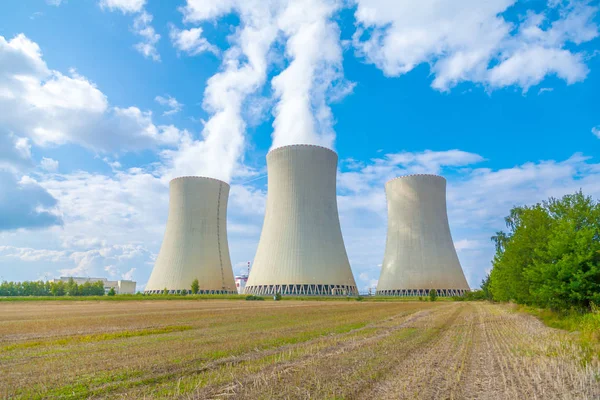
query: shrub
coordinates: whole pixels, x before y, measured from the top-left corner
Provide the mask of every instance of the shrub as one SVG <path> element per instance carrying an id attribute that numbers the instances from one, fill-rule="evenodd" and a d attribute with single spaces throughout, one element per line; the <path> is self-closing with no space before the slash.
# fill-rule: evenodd
<path id="1" fill-rule="evenodd" d="M 364 301 L 364 297 L 359 295 L 356 299 L 356 301 Z"/>
<path id="2" fill-rule="evenodd" d="M 247 295 L 249 296 L 246 296 L 245 300 L 250 301 L 263 301 L 264 299 L 263 297 L 259 296 L 251 295 Z"/>
<path id="3" fill-rule="evenodd" d="M 274 300 L 277 301 L 281 300 L 282 298 L 282 297 L 281 293 L 276 293 L 275 297 L 274 295 Z"/>
<path id="4" fill-rule="evenodd" d="M 192 294 L 197 294 L 199 291 L 199 283 L 198 279 L 194 279 L 194 280 L 191 285 L 191 290 Z"/>
<path id="5" fill-rule="evenodd" d="M 116 295 L 116 291 L 115 291 L 114 287 L 111 287 L 108 293 L 106 294 L 109 296 L 114 296 Z"/>
<path id="6" fill-rule="evenodd" d="M 434 301 L 436 301 L 438 296 L 437 295 L 437 290 L 435 289 L 431 289 L 429 292 L 429 300 L 433 302 Z"/>

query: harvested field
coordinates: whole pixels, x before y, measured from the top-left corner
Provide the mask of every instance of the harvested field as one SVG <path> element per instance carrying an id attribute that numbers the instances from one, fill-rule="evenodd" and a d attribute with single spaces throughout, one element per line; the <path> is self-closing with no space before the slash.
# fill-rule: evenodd
<path id="1" fill-rule="evenodd" d="M 320 302 L 316 301 L 254 302 L 215 300 L 196 301 L 54 302 L 18 302 L 0 303 L 0 398 L 170 398 L 199 399 L 210 398 L 261 399 L 277 398 L 302 399 L 417 399 L 600 399 L 600 366 L 594 349 L 580 345 L 573 335 L 546 327 L 533 317 L 513 312 L 508 306 L 461 302 Z"/>

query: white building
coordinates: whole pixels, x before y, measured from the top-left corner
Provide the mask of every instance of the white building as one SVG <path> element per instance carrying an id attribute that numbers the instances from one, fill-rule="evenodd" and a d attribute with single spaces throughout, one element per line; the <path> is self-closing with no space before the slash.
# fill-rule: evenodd
<path id="1" fill-rule="evenodd" d="M 87 282 L 91 283 L 95 283 L 99 281 L 103 282 L 104 286 L 105 293 L 109 292 L 111 288 L 114 288 L 116 294 L 136 294 L 136 282 L 129 280 L 120 280 L 112 281 L 105 278 L 79 277 L 61 277 L 58 279 L 54 279 L 50 281 L 56 283 L 61 281 L 67 283 L 71 278 L 77 285 L 81 285 Z"/>
<path id="2" fill-rule="evenodd" d="M 226 224 L 227 218 L 227 205 L 230 186 L 226 183 L 216 179 L 201 177 L 182 177 L 171 180 L 170 185 L 169 214 L 162 245 L 144 293 L 163 293 L 164 289 L 171 293 L 191 292 L 191 285 L 196 278 L 199 283 L 199 293 L 204 294 L 237 293 L 235 285 L 228 244 Z"/>
<path id="3" fill-rule="evenodd" d="M 340 227 L 337 204 L 336 191 L 337 154 L 331 150 L 320 146 L 304 145 L 294 145 L 274 149 L 267 154 L 268 182 L 268 191 L 265 218 L 257 251 L 245 290 L 245 294 L 272 295 L 279 293 L 286 295 L 354 295 L 358 293 L 347 256 Z"/>
<path id="4" fill-rule="evenodd" d="M 434 175 L 411 175 L 394 179 L 386 183 L 386 192 L 388 208 L 388 224 L 386 248 L 377 289 L 377 295 L 400 296 L 423 296 L 428 294 L 430 289 L 436 289 L 440 295 L 460 295 L 469 289 L 454 246 L 449 226 L 446 205 L 446 181 L 443 177 Z"/>
<path id="5" fill-rule="evenodd" d="M 245 292 L 245 288 L 248 280 L 248 276 L 246 275 L 237 275 L 239 276 L 235 276 L 235 281 L 236 287 L 238 294 L 244 294 Z"/>

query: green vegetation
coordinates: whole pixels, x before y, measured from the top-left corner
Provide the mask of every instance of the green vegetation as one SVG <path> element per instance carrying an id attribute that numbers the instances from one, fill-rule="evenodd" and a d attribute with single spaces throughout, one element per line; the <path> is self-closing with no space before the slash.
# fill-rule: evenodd
<path id="1" fill-rule="evenodd" d="M 102 296 L 105 294 L 104 289 L 104 285 L 101 281 L 93 283 L 89 282 L 79 285 L 72 278 L 67 282 L 62 281 L 56 282 L 33 281 L 15 282 L 4 282 L 0 283 L 0 296 L 12 297 L 17 296 Z"/>
<path id="2" fill-rule="evenodd" d="M 437 290 L 435 289 L 431 289 L 429 292 L 429 300 L 433 302 L 437 300 L 438 295 L 437 294 Z"/>
<path id="3" fill-rule="evenodd" d="M 249 295 L 245 297 L 245 300 L 250 301 L 263 301 L 264 299 L 263 297 L 259 296 L 251 295 Z"/>
<path id="4" fill-rule="evenodd" d="M 571 332 L 578 332 L 583 343 L 590 342 L 600 342 L 600 308 L 593 304 L 591 312 L 583 313 L 572 310 L 567 312 L 558 312 L 547 309 L 542 309 L 529 306 L 519 306 L 518 311 L 523 311 L 536 316 L 548 326 L 558 329 L 565 330 Z"/>
<path id="5" fill-rule="evenodd" d="M 109 296 L 115 296 L 116 294 L 116 292 L 114 288 L 112 286 L 111 288 L 107 294 Z"/>
<path id="6" fill-rule="evenodd" d="M 199 291 L 199 283 L 198 279 L 194 279 L 193 283 L 192 281 L 191 290 L 192 294 L 197 294 Z"/>
<path id="7" fill-rule="evenodd" d="M 508 301 L 566 312 L 570 310 L 581 312 L 590 311 L 593 303 L 600 304 L 600 204 L 585 196 L 580 192 L 557 199 L 552 198 L 536 205 L 513 208 L 506 220 L 508 232 L 498 232 L 492 239 L 497 246 L 489 281 L 489 290 L 494 300 L 501 301 Z"/>

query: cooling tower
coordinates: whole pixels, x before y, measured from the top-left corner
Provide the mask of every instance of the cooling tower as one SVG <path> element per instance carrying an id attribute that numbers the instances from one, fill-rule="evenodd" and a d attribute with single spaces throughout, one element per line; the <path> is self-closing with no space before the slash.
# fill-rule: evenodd
<path id="1" fill-rule="evenodd" d="M 377 290 L 377 295 L 396 296 L 414 296 L 427 295 L 430 289 L 436 289 L 442 296 L 460 295 L 469 289 L 454 247 L 448 222 L 446 203 L 446 180 L 442 177 L 434 175 L 411 175 L 390 180 L 386 185 L 386 191 L 388 207 L 388 226 L 386 248 Z"/>
<path id="2" fill-rule="evenodd" d="M 229 192 L 229 185 L 219 180 L 201 177 L 182 177 L 171 180 L 170 186 L 169 214 L 164 239 L 153 270 L 144 293 L 162 293 L 165 288 L 171 293 L 190 292 L 193 281 L 198 278 L 200 294 L 237 293 L 230 258 L 227 238 L 226 221 L 227 204 Z"/>
<path id="3" fill-rule="evenodd" d="M 294 145 L 273 149 L 267 156 L 268 178 L 268 190 L 266 210 L 263 228 L 253 266 L 245 290 L 245 294 L 272 295 L 278 293 L 285 295 L 357 295 L 357 291 L 342 238 L 337 208 L 336 189 L 337 156 L 335 152 L 323 147 L 308 145 Z"/>

